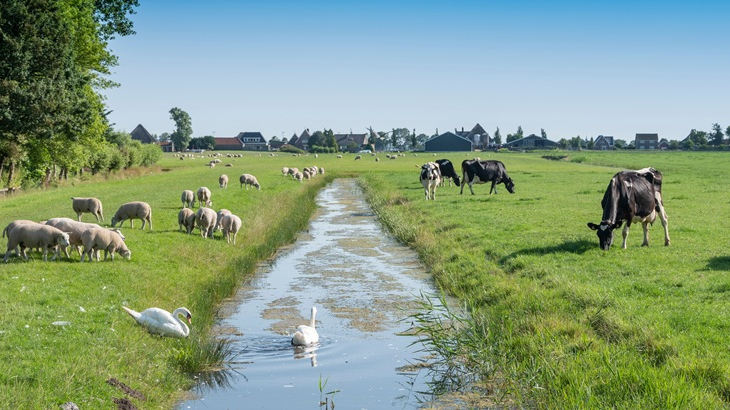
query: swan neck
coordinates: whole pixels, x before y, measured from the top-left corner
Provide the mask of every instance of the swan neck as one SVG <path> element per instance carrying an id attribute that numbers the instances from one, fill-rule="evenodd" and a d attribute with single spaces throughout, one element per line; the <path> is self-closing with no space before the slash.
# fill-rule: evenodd
<path id="1" fill-rule="evenodd" d="M 315 328 L 315 319 L 316 311 L 314 310 L 312 310 L 310 322 L 310 327 Z"/>
<path id="2" fill-rule="evenodd" d="M 173 315 L 174 318 L 182 328 L 182 332 L 186 338 L 189 334 L 189 327 L 178 317 L 181 315 L 187 318 L 186 314 L 183 310 L 179 308 L 180 309 L 176 309 Z"/>

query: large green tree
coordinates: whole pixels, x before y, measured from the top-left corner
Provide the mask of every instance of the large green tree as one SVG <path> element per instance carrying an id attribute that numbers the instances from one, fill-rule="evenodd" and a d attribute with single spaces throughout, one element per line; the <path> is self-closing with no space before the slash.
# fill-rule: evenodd
<path id="1" fill-rule="evenodd" d="M 724 140 L 724 136 L 723 131 L 721 127 L 718 123 L 713 123 L 712 130 L 709 134 L 709 140 L 710 144 L 717 147 L 722 145 Z"/>
<path id="2" fill-rule="evenodd" d="M 184 151 L 188 146 L 192 138 L 192 123 L 191 118 L 188 113 L 178 107 L 174 107 L 169 111 L 171 118 L 175 123 L 176 128 L 170 136 L 170 139 L 178 151 Z"/>

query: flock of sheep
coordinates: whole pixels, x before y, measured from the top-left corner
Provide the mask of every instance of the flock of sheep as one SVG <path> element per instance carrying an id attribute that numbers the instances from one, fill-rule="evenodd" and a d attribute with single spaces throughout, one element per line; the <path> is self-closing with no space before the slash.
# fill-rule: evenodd
<path id="1" fill-rule="evenodd" d="M 213 238 L 213 234 L 215 230 L 222 230 L 227 242 L 235 244 L 237 234 L 241 227 L 242 223 L 241 218 L 226 209 L 222 209 L 217 212 L 212 209 L 211 191 L 206 187 L 200 187 L 194 195 L 192 190 L 184 190 L 181 196 L 183 207 L 178 214 L 178 218 L 179 230 L 186 229 L 187 234 L 191 234 L 197 225 L 203 238 Z M 251 180 L 259 190 L 260 186 L 255 177 L 249 174 L 242 174 L 240 178 L 242 187 L 245 181 Z M 219 186 L 222 188 L 227 188 L 228 180 L 228 176 L 224 174 L 219 177 Z M 195 198 L 197 198 L 199 208 L 197 212 L 192 212 L 195 202 Z"/>

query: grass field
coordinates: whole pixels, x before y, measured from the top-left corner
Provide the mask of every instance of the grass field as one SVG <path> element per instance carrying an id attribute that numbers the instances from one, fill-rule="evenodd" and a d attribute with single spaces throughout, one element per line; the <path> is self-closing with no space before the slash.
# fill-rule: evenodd
<path id="1" fill-rule="evenodd" d="M 188 372 L 205 366 L 214 338 L 208 334 L 218 301 L 229 295 L 261 259 L 269 257 L 305 225 L 314 208 L 314 196 L 330 177 L 358 176 L 381 220 L 403 241 L 417 250 L 441 287 L 471 306 L 475 327 L 471 330 L 483 344 L 472 352 L 483 366 L 476 370 L 489 381 L 489 400 L 533 408 L 723 408 L 730 403 L 730 352 L 725 341 L 730 318 L 730 255 L 725 234 L 730 218 L 730 171 L 725 153 L 570 152 L 564 160 L 546 160 L 538 153 L 480 153 L 482 159 L 502 159 L 516 185 L 516 194 L 510 196 L 500 184 L 498 195 L 488 195 L 488 185 L 475 186 L 476 195 L 460 195 L 457 187 L 438 188 L 436 201 L 424 201 L 415 166 L 433 157 L 422 154 L 375 162 L 369 155 L 356 162 L 353 155 L 308 157 L 247 155 L 231 160 L 233 167 L 205 168 L 203 159 L 181 160 L 166 155 L 156 170 L 126 177 L 90 177 L 47 191 L 31 191 L 0 200 L 0 225 L 15 219 L 44 219 L 61 216 L 73 217 L 70 196 L 97 196 L 104 202 L 107 225 L 119 204 L 140 199 L 153 207 L 153 231 L 123 227 L 133 259 L 105 263 L 43 262 L 36 254 L 30 263 L 14 259 L 0 267 L 0 406 L 11 408 L 51 408 L 70 400 L 85 408 L 109 408 L 122 393 L 104 382 L 112 376 L 145 394 L 148 399 L 134 403 L 142 408 L 171 408 L 192 382 Z M 600 200 L 611 176 L 621 169 L 655 166 L 664 173 L 663 191 L 673 245 L 664 248 L 660 223 L 650 229 L 650 247 L 641 247 L 641 226 L 633 226 L 626 250 L 600 251 L 595 233 L 586 227 L 586 222 L 601 222 Z M 177 232 L 180 191 L 204 185 L 213 191 L 213 209 L 226 208 L 241 216 L 245 225 L 236 245 Z M 191 337 L 185 340 L 163 339 L 146 334 L 121 309 L 122 303 L 139 310 L 153 305 L 171 310 L 184 304 L 194 313 Z M 281 166 L 324 166 L 327 175 L 301 184 L 280 175 Z M 244 172 L 258 176 L 262 191 L 238 189 L 237 176 Z M 217 187 L 217 177 L 224 172 L 232 178 L 227 191 Z M 474 153 L 439 154 L 457 163 Z M 67 326 L 53 326 L 56 321 L 72 322 Z"/>

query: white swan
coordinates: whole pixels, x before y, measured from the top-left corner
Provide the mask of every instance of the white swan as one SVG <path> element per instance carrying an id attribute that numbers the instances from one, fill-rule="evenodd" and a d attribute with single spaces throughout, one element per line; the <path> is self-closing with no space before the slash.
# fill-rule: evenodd
<path id="1" fill-rule="evenodd" d="M 175 310 L 172 314 L 165 310 L 155 307 L 147 309 L 140 313 L 126 307 L 122 306 L 128 314 L 134 318 L 138 323 L 144 327 L 151 333 L 169 337 L 184 338 L 189 335 L 189 329 L 187 325 L 179 319 L 178 315 L 184 315 L 190 324 L 191 322 L 191 313 L 187 308 L 181 307 Z"/>
<path id="2" fill-rule="evenodd" d="M 292 344 L 296 346 L 303 346 L 313 344 L 319 342 L 319 336 L 315 328 L 315 316 L 317 311 L 316 307 L 311 307 L 311 317 L 309 325 L 301 325 L 297 327 L 297 330 L 292 339 Z"/>

